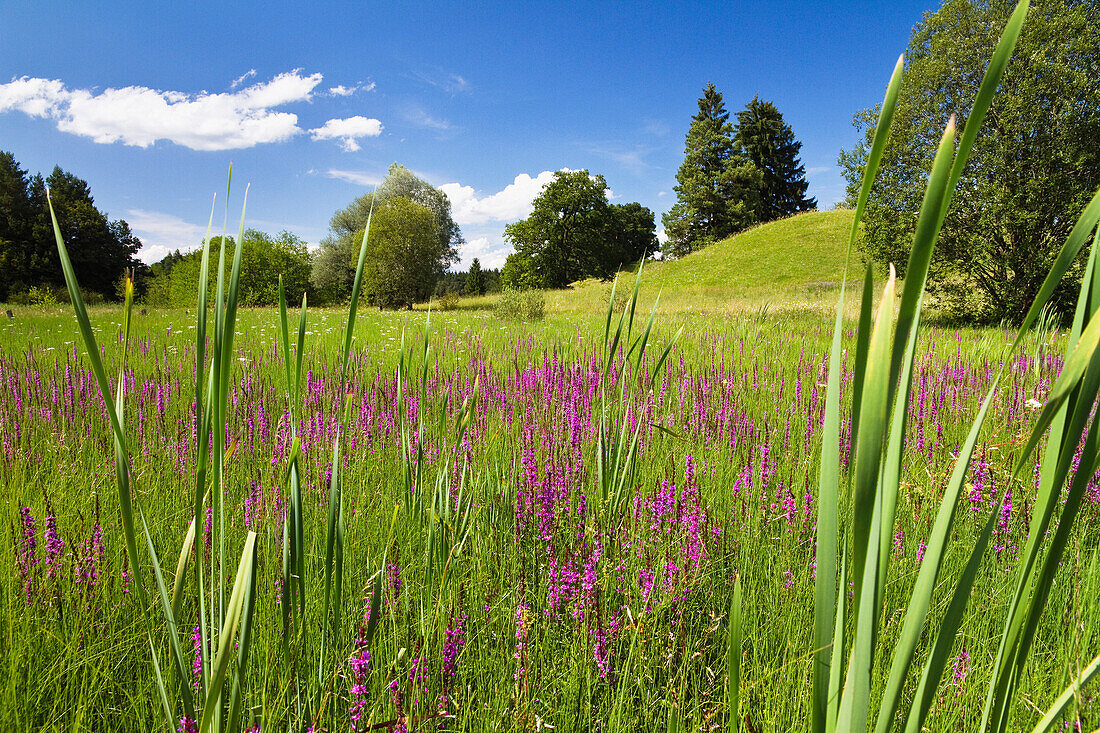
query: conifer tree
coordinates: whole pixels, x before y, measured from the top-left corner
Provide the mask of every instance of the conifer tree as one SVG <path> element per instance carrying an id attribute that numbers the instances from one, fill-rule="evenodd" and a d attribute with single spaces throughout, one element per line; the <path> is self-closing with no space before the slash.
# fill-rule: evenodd
<path id="1" fill-rule="evenodd" d="M 733 138 L 733 129 L 721 95 L 710 82 L 698 102 L 699 111 L 693 118 L 686 137 L 685 158 L 677 174 L 677 202 L 662 219 L 669 240 L 665 247 L 665 254 L 677 257 L 742 230 L 755 223 L 762 173 L 737 147 Z"/>
<path id="2" fill-rule="evenodd" d="M 755 96 L 738 115 L 733 142 L 762 172 L 762 180 L 756 218 L 762 223 L 816 208 L 816 199 L 805 196 L 808 185 L 805 176 L 805 169 L 798 159 L 801 143 L 796 140 L 792 130 L 774 104 Z"/>
<path id="3" fill-rule="evenodd" d="M 479 259 L 474 258 L 469 269 L 464 286 L 464 293 L 467 295 L 484 295 L 486 290 L 484 279 Z"/>

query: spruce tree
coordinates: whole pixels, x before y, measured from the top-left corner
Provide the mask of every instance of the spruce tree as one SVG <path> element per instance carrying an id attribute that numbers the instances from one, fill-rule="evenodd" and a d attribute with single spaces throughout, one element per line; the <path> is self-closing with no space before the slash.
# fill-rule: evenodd
<path id="1" fill-rule="evenodd" d="M 485 295 L 485 283 L 480 263 L 478 258 L 474 258 L 468 271 L 464 286 L 464 293 L 467 295 Z"/>
<path id="2" fill-rule="evenodd" d="M 678 257 L 742 230 L 755 223 L 762 173 L 737 147 L 733 138 L 733 129 L 721 95 L 710 82 L 698 102 L 699 111 L 693 118 L 686 137 L 685 158 L 677 174 L 677 202 L 662 219 L 669 240 L 665 247 L 665 254 Z"/>
<path id="3" fill-rule="evenodd" d="M 759 203 L 756 213 L 758 221 L 765 222 L 785 217 L 795 213 L 816 209 L 816 199 L 805 197 L 808 184 L 805 178 L 805 169 L 798 159 L 801 143 L 795 139 L 792 130 L 774 104 L 755 96 L 738 115 L 733 143 L 760 169 L 762 176 Z"/>

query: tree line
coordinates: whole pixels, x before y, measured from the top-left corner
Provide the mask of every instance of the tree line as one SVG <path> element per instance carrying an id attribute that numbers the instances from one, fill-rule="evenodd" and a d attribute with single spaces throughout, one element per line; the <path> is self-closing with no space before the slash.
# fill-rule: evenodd
<path id="1" fill-rule="evenodd" d="M 0 301 L 26 299 L 32 291 L 60 292 L 65 288 L 47 201 L 48 190 L 62 235 L 70 245 L 70 255 L 79 280 L 91 300 L 115 298 L 124 269 L 145 267 L 135 256 L 142 245 L 124 220 L 112 220 L 96 207 L 88 182 L 56 166 L 47 178 L 39 173 L 31 176 L 19 164 L 11 153 L 0 151 Z"/>

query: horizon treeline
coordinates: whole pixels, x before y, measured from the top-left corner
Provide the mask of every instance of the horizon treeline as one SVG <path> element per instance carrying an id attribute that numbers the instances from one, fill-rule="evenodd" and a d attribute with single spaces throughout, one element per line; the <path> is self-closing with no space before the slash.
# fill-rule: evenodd
<path id="1" fill-rule="evenodd" d="M 113 220 L 96 207 L 89 183 L 57 165 L 49 176 L 28 174 L 10 152 L 0 151 L 0 302 L 23 305 L 50 305 L 68 301 L 47 203 L 48 191 L 87 303 L 121 300 L 123 274 L 131 272 L 139 301 L 148 305 L 170 307 L 194 306 L 198 288 L 202 241 L 194 242 L 189 252 L 178 248 L 150 265 L 136 258 L 142 243 L 124 220 Z M 289 300 L 297 303 L 305 293 L 312 305 L 343 303 L 351 286 L 328 274 L 333 267 L 329 238 L 312 252 L 303 238 L 285 230 L 274 235 L 251 227 L 243 234 L 239 301 L 246 306 L 271 306 L 277 304 L 280 276 Z M 426 298 L 448 295 L 478 295 L 501 291 L 501 269 L 483 268 L 476 257 L 469 270 L 453 271 L 439 267 L 430 282 L 419 287 Z M 414 188 L 423 182 L 412 178 L 403 167 L 395 166 L 393 180 L 406 185 L 399 191 L 381 190 L 391 198 L 422 198 Z M 449 203 L 439 191 L 447 227 L 446 238 L 456 247 L 464 241 L 449 214 Z M 356 203 L 335 213 L 333 229 L 338 232 L 340 221 Z M 211 254 L 219 252 L 223 237 L 211 237 Z M 347 238 L 350 242 L 363 229 L 352 226 Z M 226 235 L 225 244 L 232 248 L 236 238 Z M 446 264 L 458 261 L 455 255 Z M 216 254 L 211 263 L 216 268 Z"/>
<path id="2" fill-rule="evenodd" d="M 46 178 L 40 173 L 29 175 L 10 152 L 0 151 L 0 301 L 29 302 L 36 299 L 50 299 L 65 288 L 47 201 L 47 194 L 52 201 L 62 235 L 69 244 L 73 267 L 90 301 L 116 299 L 123 272 L 129 268 L 140 270 L 146 266 L 135 257 L 142 244 L 123 219 L 112 220 L 95 206 L 89 183 L 56 165 Z"/>

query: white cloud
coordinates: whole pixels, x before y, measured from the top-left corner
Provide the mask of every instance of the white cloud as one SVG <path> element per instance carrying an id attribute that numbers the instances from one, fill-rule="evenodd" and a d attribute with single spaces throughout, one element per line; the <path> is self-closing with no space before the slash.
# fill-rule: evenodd
<path id="1" fill-rule="evenodd" d="M 480 237 L 469 241 L 460 248 L 460 261 L 458 267 L 463 270 L 468 269 L 474 258 L 478 258 L 482 269 L 494 269 L 503 267 L 506 258 L 512 251 L 511 245 L 501 241 L 491 241 L 489 237 Z"/>
<path id="2" fill-rule="evenodd" d="M 292 103 L 309 101 L 322 79 L 321 73 L 303 75 L 299 68 L 276 76 L 268 82 L 254 84 L 233 92 L 216 94 L 158 90 L 140 86 L 109 88 L 99 92 L 89 89 L 69 89 L 60 80 L 20 77 L 0 86 L 0 112 L 19 111 L 30 116 L 55 120 L 59 130 L 107 144 L 119 142 L 131 146 L 148 147 L 162 139 L 194 150 L 213 151 L 248 148 L 261 144 L 285 141 L 302 132 L 296 115 L 274 109 Z"/>
<path id="3" fill-rule="evenodd" d="M 480 198 L 474 188 L 457 183 L 446 183 L 439 187 L 451 200 L 453 217 L 460 226 L 484 224 L 493 221 L 512 221 L 522 219 L 529 215 L 532 209 L 532 203 L 543 187 L 553 179 L 554 171 L 543 171 L 533 178 L 525 173 L 518 174 L 513 182 L 500 191 Z"/>
<path id="4" fill-rule="evenodd" d="M 244 74 L 233 81 L 230 86 L 231 89 L 235 89 L 241 85 L 246 80 L 257 75 L 257 70 L 253 68 Z"/>
<path id="5" fill-rule="evenodd" d="M 340 141 L 342 148 L 347 152 L 352 152 L 360 149 L 357 139 L 363 137 L 374 137 L 380 135 L 383 127 L 379 120 L 356 115 L 349 118 L 328 120 L 322 127 L 310 130 L 311 135 L 313 140 L 335 139 Z"/>
<path id="6" fill-rule="evenodd" d="M 833 166 L 823 166 L 819 167 L 811 167 L 806 170 L 806 175 L 811 176 L 818 175 L 833 170 Z"/>
<path id="7" fill-rule="evenodd" d="M 339 85 L 328 88 L 328 94 L 332 96 L 346 97 L 354 94 L 359 91 L 369 92 L 375 89 L 376 85 L 374 82 L 363 84 L 361 82 L 350 87 Z"/>
<path id="8" fill-rule="evenodd" d="M 147 263 L 152 263 L 158 261 L 171 252 L 177 249 L 185 253 L 201 246 L 207 227 L 188 222 L 176 216 L 159 212 L 137 209 L 131 209 L 126 211 L 126 220 L 132 230 L 142 241 L 143 246 L 138 255 L 141 260 Z"/>
<path id="9" fill-rule="evenodd" d="M 354 184 L 362 186 L 376 186 L 380 184 L 382 179 L 376 175 L 361 171 L 354 171 L 333 169 L 329 169 L 326 173 L 328 177 Z"/>
<path id="10" fill-rule="evenodd" d="M 656 237 L 660 245 L 664 245 L 669 239 L 665 229 L 662 228 L 656 232 Z"/>

